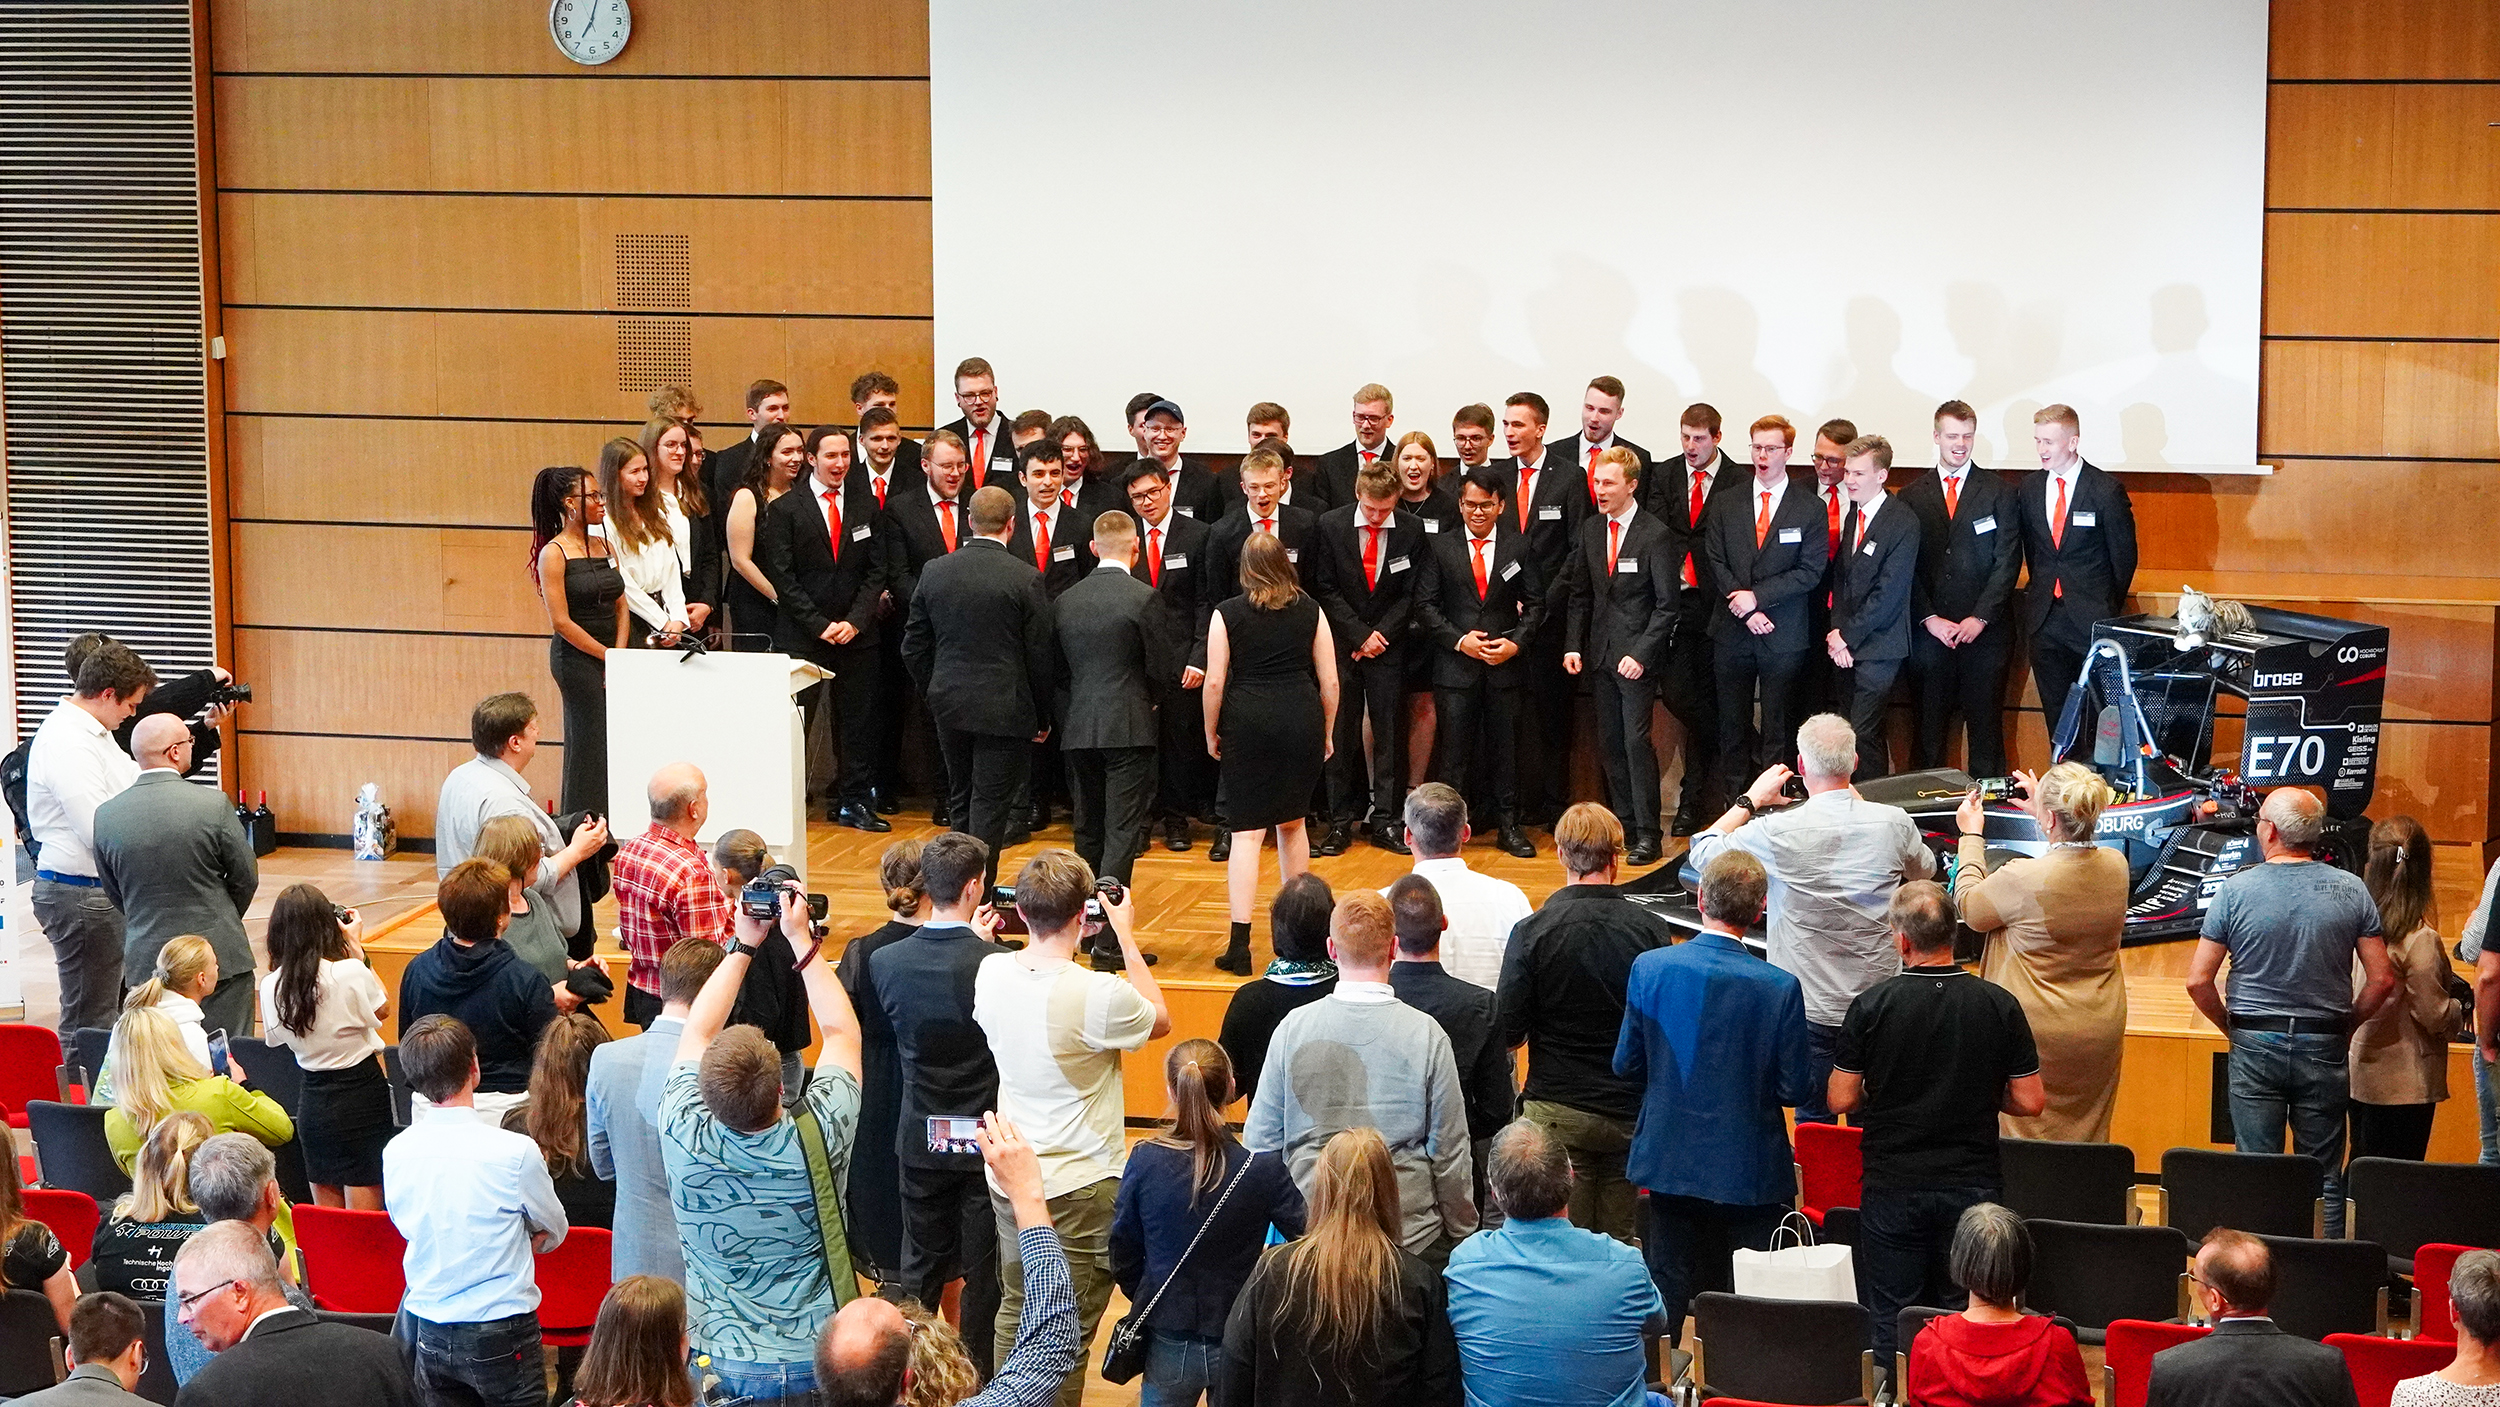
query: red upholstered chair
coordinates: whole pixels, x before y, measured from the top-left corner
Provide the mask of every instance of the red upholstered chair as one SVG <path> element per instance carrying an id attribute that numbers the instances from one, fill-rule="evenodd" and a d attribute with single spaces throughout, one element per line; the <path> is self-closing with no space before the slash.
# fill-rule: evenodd
<path id="1" fill-rule="evenodd" d="M 102 1220 L 97 1200 L 85 1192 L 73 1190 L 29 1188 L 22 1192 L 23 1209 L 27 1217 L 41 1223 L 51 1230 L 69 1254 L 72 1270 L 82 1266 L 91 1258 L 93 1240 Z"/>
<path id="2" fill-rule="evenodd" d="M 59 1035 L 49 1028 L 20 1023 L 0 1023 L 0 1105 L 5 1105 L 10 1127 L 27 1128 L 26 1104 L 33 1100 L 64 1101 L 61 1072 L 64 1061 Z"/>
<path id="3" fill-rule="evenodd" d="M 298 1205 L 292 1210 L 297 1243 L 303 1257 L 307 1289 L 321 1308 L 336 1311 L 377 1314 L 395 1314 L 405 1291 L 404 1258 L 407 1246 L 386 1212 Z"/>
<path id="4" fill-rule="evenodd" d="M 1800 1200 L 1802 1213 L 1820 1227 L 1826 1209 L 1860 1206 L 1862 1173 L 1862 1130 L 1852 1126 L 1802 1122 L 1795 1127 L 1795 1154 L 1800 1173 Z"/>
<path id="5" fill-rule="evenodd" d="M 597 1228 L 574 1228 L 554 1251 L 535 1256 L 535 1279 L 543 1298 L 537 1310 L 544 1342 L 555 1347 L 580 1347 L 588 1345 L 599 1308 L 611 1286 L 612 1232 Z"/>
<path id="6" fill-rule="evenodd" d="M 2164 1349 L 2203 1337 L 2212 1331 L 2202 1326 L 2126 1319 L 2110 1322 L 2105 1343 L 2105 1369 L 2108 1407 L 2144 1407 L 2148 1396 L 2152 1356 Z"/>
<path id="7" fill-rule="evenodd" d="M 2414 1258 L 2415 1338 L 2453 1343 L 2456 1337 L 2449 1286 L 2457 1258 L 2473 1247 L 2444 1243 L 2425 1243 L 2418 1248 Z"/>
<path id="8" fill-rule="evenodd" d="M 1702 1407 L 1792 1407 L 1792 1404 L 1779 1404 L 1729 1397 L 1710 1397 L 1703 1402 Z"/>
<path id="9" fill-rule="evenodd" d="M 2395 1385 L 2401 1380 L 2434 1372 L 2449 1365 L 2455 1355 L 2454 1343 L 2429 1340 L 2401 1340 L 2370 1335 L 2340 1333 L 2327 1335 L 2324 1342 L 2344 1353 L 2360 1407 L 2389 1407 Z"/>

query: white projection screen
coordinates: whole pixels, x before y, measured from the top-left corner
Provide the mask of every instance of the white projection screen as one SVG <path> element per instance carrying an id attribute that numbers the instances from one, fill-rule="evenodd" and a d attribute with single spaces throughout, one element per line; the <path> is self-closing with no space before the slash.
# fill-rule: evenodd
<path id="1" fill-rule="evenodd" d="M 997 366 L 1003 410 L 1082 414 L 1109 448 L 1126 448 L 1120 409 L 1140 389 L 1175 398 L 1191 418 L 1190 450 L 1240 451 L 1250 403 L 1285 403 L 1305 454 L 1345 442 L 1351 390 L 1377 380 L 1396 393 L 1397 427 L 1445 438 L 1454 408 L 1528 388 L 1554 402 L 1556 439 L 1573 432 L 1586 380 L 1611 372 L 1628 385 L 1623 435 L 1668 454 L 1683 404 L 1708 399 L 1735 430 L 1771 411 L 1809 427 L 1834 414 L 1895 439 L 1906 464 L 1926 464 L 1933 406 L 1959 396 L 1981 413 L 1981 463 L 2032 468 L 2031 412 L 2059 400 L 2080 410 L 2086 457 L 2107 467 L 2251 472 L 2255 467 L 2267 51 L 2267 0 L 2094 0 L 2089 5 L 1963 0 L 1587 0 L 1544 8 L 1475 0 L 1270 0 L 1266 3 L 933 0 L 930 28 L 936 339 L 941 415 L 953 363 L 976 354 Z"/>

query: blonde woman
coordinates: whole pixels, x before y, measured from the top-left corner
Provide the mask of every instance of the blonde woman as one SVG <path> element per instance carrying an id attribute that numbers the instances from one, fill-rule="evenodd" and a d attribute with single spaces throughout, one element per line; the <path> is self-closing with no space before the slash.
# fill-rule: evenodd
<path id="1" fill-rule="evenodd" d="M 105 1117 L 105 1134 L 118 1168 L 130 1173 L 142 1144 L 160 1120 L 179 1109 L 206 1114 L 217 1132 L 240 1131 L 273 1148 L 294 1137 L 293 1121 L 270 1095 L 245 1089 L 226 1076 L 215 1075 L 188 1050 L 174 1021 L 155 1007 L 141 1006 L 126 1010 L 115 1030 L 121 1061 L 119 1100 Z"/>
<path id="2" fill-rule="evenodd" d="M 164 1299 L 176 1252 L 205 1222 L 189 1192 L 189 1166 L 192 1153 L 215 1131 L 207 1116 L 189 1111 L 174 1113 L 159 1121 L 141 1147 L 133 1176 L 133 1189 L 113 1205 L 93 1244 L 91 1259 L 97 1270 L 97 1288 L 143 1299 Z"/>
<path id="3" fill-rule="evenodd" d="M 2460 1024 L 2460 1003 L 2448 992 L 2449 961 L 2439 933 L 2431 872 L 2431 842 L 2420 823 L 2408 815 L 2378 822 L 2371 830 L 2364 880 L 2378 906 L 2387 952 L 2399 980 L 2399 993 L 2353 1032 L 2349 1056 L 2351 1158 L 2376 1157 L 2420 1161 L 2425 1157 L 2437 1103 L 2447 1099 L 2448 1043 Z"/>
<path id="4" fill-rule="evenodd" d="M 2046 854 L 2012 861 L 1992 875 L 1987 871 L 1983 808 L 1975 790 L 1956 813 L 1961 836 L 1952 890 L 1962 922 L 1987 936 L 1980 975 L 2013 993 L 2029 1021 L 2039 1054 L 2048 1107 L 2037 1117 L 2000 1116 L 2003 1132 L 2012 1137 L 2081 1142 L 2108 1142 L 2118 1083 L 2127 1013 L 2126 993 L 2118 965 L 2130 876 L 2124 854 L 2095 842 L 2096 823 L 2113 796 L 2109 785 L 2089 767 L 2067 761 L 2038 776 L 2014 772 L 2017 789 L 2050 844 Z"/>
<path id="5" fill-rule="evenodd" d="M 627 648 L 637 648 L 653 640 L 671 644 L 687 627 L 687 611 L 676 549 L 650 463 L 636 440 L 619 437 L 603 446 L 597 480 L 607 509 L 604 536 L 615 555 L 624 584 L 624 599 L 629 610 Z"/>
<path id="6" fill-rule="evenodd" d="M 123 1011 L 147 1006 L 160 1010 L 176 1024 L 185 1045 L 203 1068 L 212 1064 L 200 1003 L 217 986 L 222 974 L 209 940 L 193 934 L 175 938 L 159 950 L 153 977 L 124 994 Z M 102 1068 L 96 1072 L 93 1103 L 113 1103 L 113 1075 L 121 1046 L 118 1026 L 109 1042 Z M 229 1066 L 237 1080 L 248 1077 L 230 1059 Z"/>

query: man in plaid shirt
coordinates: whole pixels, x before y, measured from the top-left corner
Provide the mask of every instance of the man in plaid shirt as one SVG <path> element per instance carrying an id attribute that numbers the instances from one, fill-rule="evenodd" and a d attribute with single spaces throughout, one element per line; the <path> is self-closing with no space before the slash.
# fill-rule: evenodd
<path id="1" fill-rule="evenodd" d="M 646 832 L 621 844 L 610 868 L 617 900 L 619 941 L 631 958 L 623 1011 L 625 1019 L 647 1030 L 661 1013 L 660 962 L 670 945 L 688 936 L 720 944 L 730 926 L 731 898 L 720 889 L 712 862 L 694 838 L 708 819 L 707 783 L 699 768 L 680 762 L 660 769 L 649 782 L 647 798 L 653 820 Z"/>

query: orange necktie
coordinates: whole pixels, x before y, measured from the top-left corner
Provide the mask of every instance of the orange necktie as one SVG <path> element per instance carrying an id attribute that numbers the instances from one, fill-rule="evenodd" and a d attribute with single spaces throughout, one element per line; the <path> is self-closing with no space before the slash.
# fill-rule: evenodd
<path id="1" fill-rule="evenodd" d="M 970 463 L 972 472 L 977 476 L 986 474 L 986 462 L 982 456 L 986 441 L 986 430 L 976 430 Z"/>
<path id="2" fill-rule="evenodd" d="M 1949 476 L 1944 478 L 1944 490 L 1949 520 L 1958 512 L 1958 476 Z"/>
<path id="3" fill-rule="evenodd" d="M 1473 574 L 1480 600 L 1484 599 L 1489 591 L 1489 574 L 1486 554 L 1491 538 L 1471 538 L 1470 543 L 1473 556 Z"/>
<path id="4" fill-rule="evenodd" d="M 1524 532 L 1530 526 L 1530 514 L 1534 492 L 1535 469 L 1523 463 L 1520 468 L 1518 488 L 1520 525 Z"/>
<path id="5" fill-rule="evenodd" d="M 1595 499 L 1594 480 L 1594 473 L 1601 450 L 1599 446 L 1592 444 L 1589 450 L 1587 473 L 1587 486 L 1593 503 Z"/>
<path id="6" fill-rule="evenodd" d="M 952 499 L 940 499 L 937 504 L 941 533 L 949 554 L 957 548 L 957 530 L 952 514 L 955 505 Z"/>
<path id="7" fill-rule="evenodd" d="M 2062 550 L 2062 538 L 2068 515 L 2068 505 L 2067 492 L 2064 480 L 2053 476 L 2055 492 L 2055 503 L 2050 524 L 2053 546 Z M 2053 581 L 2053 598 L 2062 598 L 2062 578 Z"/>
<path id="8" fill-rule="evenodd" d="M 1757 549 L 1761 548 L 1767 539 L 1770 522 L 1770 493 L 1766 490 L 1759 493 L 1760 502 L 1757 514 L 1756 533 Z"/>
<path id="9" fill-rule="evenodd" d="M 1161 558 L 1160 547 L 1160 528 L 1149 528 L 1147 560 L 1150 585 L 1159 587 Z"/>
<path id="10" fill-rule="evenodd" d="M 888 479 L 872 475 L 872 485 L 881 512 L 886 506 L 887 489 Z"/>
<path id="11" fill-rule="evenodd" d="M 1828 538 L 1827 551 L 1837 555 L 1841 536 L 1840 529 L 1842 514 L 1839 493 L 1835 490 L 1825 490 L 1827 513 Z"/>
<path id="12" fill-rule="evenodd" d="M 1264 517 L 1258 520 L 1258 531 L 1273 536 L 1273 519 Z"/>
<path id="13" fill-rule="evenodd" d="M 1621 525 L 1619 521 L 1610 518 L 1608 522 L 1609 554 L 1609 570 L 1610 574 L 1616 569 L 1619 559 Z"/>
<path id="14" fill-rule="evenodd" d="M 1046 512 L 1037 512 L 1035 534 L 1035 560 L 1037 569 L 1047 573 L 1050 550 L 1050 542 L 1048 516 Z"/>

